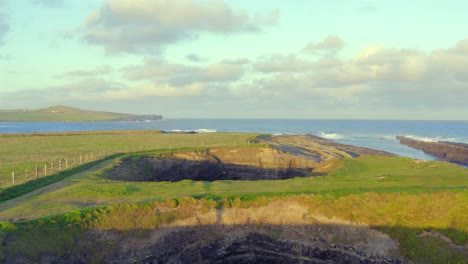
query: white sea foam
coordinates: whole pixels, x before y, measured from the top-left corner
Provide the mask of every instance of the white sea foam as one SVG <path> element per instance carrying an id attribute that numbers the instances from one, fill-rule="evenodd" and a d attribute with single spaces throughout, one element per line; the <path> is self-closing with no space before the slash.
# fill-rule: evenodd
<path id="1" fill-rule="evenodd" d="M 218 131 L 215 129 L 197 129 L 193 131 L 196 131 L 194 132 L 201 133 L 214 133 Z"/>
<path id="2" fill-rule="evenodd" d="M 343 139 L 344 137 L 345 136 L 337 133 L 331 133 L 319 132 L 319 133 L 318 137 L 319 136 L 323 138 L 330 139 Z"/>
<path id="3" fill-rule="evenodd" d="M 378 138 L 385 140 L 396 140 L 396 136 L 384 135 L 382 136 L 381 136 Z"/>
<path id="4" fill-rule="evenodd" d="M 200 129 L 175 129 L 171 130 L 172 132 L 179 133 L 187 133 L 191 132 L 200 133 L 214 133 L 218 131 L 215 129 L 206 129 L 202 128 Z"/>
<path id="5" fill-rule="evenodd" d="M 420 141 L 427 142 L 437 142 L 440 141 L 436 138 L 425 137 L 413 135 L 405 135 L 405 137 Z"/>

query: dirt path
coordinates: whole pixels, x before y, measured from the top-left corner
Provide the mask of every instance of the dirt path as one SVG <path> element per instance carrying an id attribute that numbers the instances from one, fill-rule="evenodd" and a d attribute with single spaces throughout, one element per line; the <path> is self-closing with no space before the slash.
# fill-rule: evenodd
<path id="1" fill-rule="evenodd" d="M 91 172 L 102 169 L 111 164 L 114 160 L 108 160 L 100 163 L 96 165 L 91 168 L 71 176 L 64 179 L 60 181 L 43 187 L 18 197 L 0 203 L 0 221 L 7 220 L 2 218 L 1 213 L 2 212 L 11 208 L 18 206 L 31 199 L 32 197 L 49 193 L 54 191 L 74 184 L 73 180 L 82 179 L 88 176 Z"/>

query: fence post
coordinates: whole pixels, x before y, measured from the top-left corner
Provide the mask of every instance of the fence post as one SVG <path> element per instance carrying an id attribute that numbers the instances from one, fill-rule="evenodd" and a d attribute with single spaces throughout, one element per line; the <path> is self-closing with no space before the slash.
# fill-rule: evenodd
<path id="1" fill-rule="evenodd" d="M 25 179 L 29 178 L 28 177 L 28 170 L 26 168 L 25 173 Z"/>
<path id="2" fill-rule="evenodd" d="M 62 169 L 62 166 L 60 158 L 59 160 L 59 171 L 63 170 Z"/>
<path id="3" fill-rule="evenodd" d="M 35 171 L 35 178 L 38 178 L 38 167 L 36 164 Z"/>
<path id="4" fill-rule="evenodd" d="M 80 155 L 80 164 L 82 164 L 82 155 Z"/>
<path id="5" fill-rule="evenodd" d="M 12 175 L 12 182 L 14 186 L 15 183 L 15 174 L 13 170 Z"/>
<path id="6" fill-rule="evenodd" d="M 44 164 L 44 176 L 48 175 L 47 174 L 47 164 Z"/>
<path id="7" fill-rule="evenodd" d="M 65 161 L 65 168 L 68 169 L 68 158 L 66 158 Z"/>

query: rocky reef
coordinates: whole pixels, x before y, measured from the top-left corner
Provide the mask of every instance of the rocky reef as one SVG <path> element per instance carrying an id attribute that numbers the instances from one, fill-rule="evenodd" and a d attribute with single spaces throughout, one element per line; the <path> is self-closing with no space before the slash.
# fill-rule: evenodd
<path id="1" fill-rule="evenodd" d="M 410 138 L 402 136 L 395 137 L 400 141 L 400 143 L 408 146 L 412 148 L 418 149 L 428 154 L 436 157 L 441 160 L 451 162 L 468 166 L 468 144 L 443 141 L 433 142 L 429 142 L 417 140 Z"/>
<path id="2" fill-rule="evenodd" d="M 262 138 L 270 143 L 273 148 L 279 149 L 287 152 L 293 154 L 315 160 L 317 162 L 321 162 L 336 158 L 348 158 L 361 156 L 365 155 L 370 156 L 395 156 L 395 154 L 384 151 L 337 143 L 317 136 L 309 135 L 284 135 L 280 136 L 266 136 Z"/>

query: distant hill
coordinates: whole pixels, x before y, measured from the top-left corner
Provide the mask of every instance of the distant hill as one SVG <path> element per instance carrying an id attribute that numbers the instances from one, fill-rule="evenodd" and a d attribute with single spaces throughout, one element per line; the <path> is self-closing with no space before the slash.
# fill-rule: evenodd
<path id="1" fill-rule="evenodd" d="M 105 121 L 136 121 L 157 120 L 162 119 L 162 115 L 140 115 L 119 113 L 96 111 L 86 110 L 64 106 L 54 106 L 46 108 L 29 110 L 30 109 L 0 110 L 0 122 L 82 122 Z"/>

